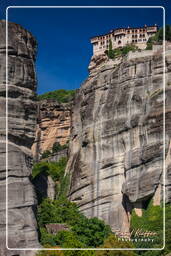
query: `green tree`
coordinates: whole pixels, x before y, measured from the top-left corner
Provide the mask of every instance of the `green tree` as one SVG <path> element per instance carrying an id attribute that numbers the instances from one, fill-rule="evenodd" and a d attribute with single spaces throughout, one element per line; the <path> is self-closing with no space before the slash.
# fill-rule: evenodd
<path id="1" fill-rule="evenodd" d="M 110 38 L 109 42 L 109 46 L 108 57 L 112 59 L 113 57 L 114 59 L 114 53 L 112 49 L 112 42 Z"/>
<path id="2" fill-rule="evenodd" d="M 149 38 L 148 40 L 146 49 L 149 50 L 151 50 L 154 43 L 162 43 L 163 39 L 163 28 L 160 28 L 155 35 Z M 165 28 L 165 40 L 167 41 L 171 41 L 171 25 L 166 25 Z"/>
<path id="3" fill-rule="evenodd" d="M 73 223 L 73 225 L 72 229 L 79 237 L 80 241 L 81 241 L 89 247 L 96 247 L 100 246 L 103 242 L 106 237 L 111 233 L 111 230 L 109 226 L 105 224 L 102 220 L 100 220 L 97 218 L 93 218 L 89 219 L 83 216 L 81 216 L 81 217 L 78 221 Z"/>
<path id="4" fill-rule="evenodd" d="M 38 256 L 95 256 L 95 252 L 94 251 L 80 250 L 75 251 L 77 250 L 66 251 L 68 250 L 58 250 L 58 247 L 50 247 L 52 248 L 56 248 L 55 252 L 54 250 L 52 251 L 48 250 L 50 251 L 42 251 L 35 255 Z"/>
<path id="5" fill-rule="evenodd" d="M 44 161 L 35 164 L 33 167 L 32 172 L 32 176 L 33 180 L 35 178 L 42 173 L 47 176 L 50 175 L 53 179 L 55 181 L 59 181 L 63 178 L 67 162 L 67 158 L 63 157 L 57 162 L 42 162 Z"/>
<path id="6" fill-rule="evenodd" d="M 40 229 L 42 239 L 41 240 L 43 244 L 49 242 L 47 241 L 52 241 L 51 245 L 54 246 L 57 241 L 55 242 L 56 236 L 55 238 L 50 235 L 46 237 L 46 233 L 44 229 L 45 225 L 49 223 L 65 223 L 69 225 L 71 231 L 78 239 L 80 243 L 87 247 L 93 247 L 100 246 L 103 242 L 106 237 L 111 233 L 110 227 L 106 225 L 103 221 L 96 218 L 88 219 L 83 214 L 79 212 L 78 207 L 75 203 L 71 202 L 64 197 L 59 200 L 55 200 L 45 199 L 43 201 L 38 208 L 38 212 L 37 217 L 39 227 L 43 229 Z"/>
<path id="7" fill-rule="evenodd" d="M 41 157 L 42 159 L 47 158 L 51 155 L 51 152 L 48 150 L 44 151 L 41 155 Z"/>
<path id="8" fill-rule="evenodd" d="M 119 240 L 119 239 L 116 235 L 112 234 L 104 241 L 104 244 L 100 247 L 103 248 L 134 248 L 134 246 L 131 242 L 125 241 L 124 242 Z M 137 254 L 133 252 L 135 251 L 123 250 L 125 251 L 119 250 L 106 250 L 108 249 L 100 251 L 96 251 L 96 256 L 134 256 Z"/>
<path id="9" fill-rule="evenodd" d="M 69 90 L 59 89 L 61 90 L 57 90 L 45 93 L 41 95 L 38 95 L 37 98 L 38 100 L 51 99 L 57 100 L 60 103 L 66 103 L 72 101 L 75 95 L 76 90 Z"/>
<path id="10" fill-rule="evenodd" d="M 138 47 L 132 44 L 131 44 L 124 46 L 122 49 L 122 55 L 126 55 L 127 54 L 131 51 L 134 51 L 138 49 Z"/>
<path id="11" fill-rule="evenodd" d="M 60 250 L 57 250 L 61 248 L 58 246 L 51 246 L 47 244 L 45 245 L 47 246 L 43 246 L 46 248 L 53 249 L 55 250 L 43 250 L 37 253 L 36 256 L 64 256 L 64 251 Z"/>
<path id="12" fill-rule="evenodd" d="M 55 142 L 53 145 L 52 150 L 53 154 L 55 152 L 59 152 L 57 151 L 61 150 L 61 146 L 59 142 Z"/>
<path id="13" fill-rule="evenodd" d="M 67 223 L 69 224 L 73 222 L 73 221 L 77 221 L 80 217 L 80 213 L 79 213 L 77 205 L 74 203 L 73 203 L 66 199 L 56 200 L 52 200 L 47 198 L 43 200 L 43 202 L 39 205 L 38 209 L 38 213 L 37 218 L 38 216 L 38 222 L 40 226 L 43 226 L 48 223 Z"/>
<path id="14" fill-rule="evenodd" d="M 165 28 L 165 40 L 167 41 L 171 41 L 171 25 L 166 25 Z M 163 28 L 160 28 L 157 34 L 156 41 L 162 41 L 163 39 Z"/>
<path id="15" fill-rule="evenodd" d="M 147 230 L 158 233 L 154 237 L 154 242 L 152 243 L 146 243 L 140 242 L 136 243 L 136 247 L 146 247 L 159 248 L 163 246 L 163 207 L 161 206 L 153 206 L 152 200 L 146 209 L 143 210 L 143 213 L 142 217 L 137 216 L 134 211 L 132 214 L 131 219 L 131 229 L 137 229 L 139 228 L 143 230 Z M 166 246 L 164 250 L 162 251 L 150 251 L 141 253 L 142 255 L 149 256 L 153 255 L 156 256 L 161 255 L 165 255 L 170 252 L 171 252 L 171 205 L 166 203 L 165 207 L 166 219 L 166 226 L 165 224 L 166 230 Z"/>
<path id="16" fill-rule="evenodd" d="M 56 236 L 57 242 L 58 243 L 62 246 L 60 247 L 67 248 L 84 248 L 84 244 L 79 241 L 77 236 L 74 232 L 70 231 L 59 231 Z"/>
<path id="17" fill-rule="evenodd" d="M 166 25 L 165 30 L 165 38 L 167 41 L 171 41 L 171 25 Z"/>
<path id="18" fill-rule="evenodd" d="M 52 149 L 52 153 L 59 152 L 59 151 L 67 148 L 69 146 L 66 144 L 62 145 L 61 146 L 59 142 L 55 142 L 53 145 Z"/>
<path id="19" fill-rule="evenodd" d="M 109 46 L 109 51 L 106 52 L 108 56 L 108 57 L 112 59 L 117 57 L 126 55 L 129 51 L 134 51 L 138 49 L 137 46 L 133 45 L 134 44 L 126 45 L 126 46 L 114 49 L 112 49 L 112 43 L 110 39 Z"/>
<path id="20" fill-rule="evenodd" d="M 40 236 L 40 241 L 43 246 L 49 248 L 47 247 L 51 247 L 56 246 L 57 242 L 56 244 L 56 237 L 54 235 L 47 232 L 46 228 L 42 227 L 40 229 L 41 238 Z"/>
<path id="21" fill-rule="evenodd" d="M 71 250 L 73 251 L 69 250 L 71 251 L 64 251 L 64 256 L 95 256 L 95 251 L 91 250 Z"/>

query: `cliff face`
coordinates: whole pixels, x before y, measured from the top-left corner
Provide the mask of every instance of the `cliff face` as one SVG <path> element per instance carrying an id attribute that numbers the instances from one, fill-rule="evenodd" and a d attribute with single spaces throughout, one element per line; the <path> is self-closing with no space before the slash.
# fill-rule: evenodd
<path id="1" fill-rule="evenodd" d="M 9 23 L 8 32 L 9 36 L 8 53 L 8 178 L 7 182 L 8 186 L 8 239 L 7 243 L 9 248 L 28 248 L 39 247 L 36 222 L 35 217 L 34 210 L 36 203 L 35 193 L 32 185 L 30 179 L 32 163 L 31 146 L 34 140 L 34 136 L 36 123 L 36 111 L 35 96 L 36 82 L 34 66 L 36 46 L 36 42 L 32 35 L 17 24 Z M 0 21 L 0 57 L 1 61 L 0 70 L 0 116 L 1 122 L 0 135 L 1 139 L 0 148 L 1 165 L 0 170 L 0 191 L 0 227 L 1 225 L 0 242 L 1 246 L 0 251 L 0 255 L 32 255 L 32 252 L 12 251 L 7 251 L 5 243 L 5 200 L 6 178 L 6 159 L 5 122 L 6 91 L 5 70 L 6 42 L 5 44 L 5 21 Z"/>
<path id="2" fill-rule="evenodd" d="M 62 146 L 68 142 L 70 134 L 71 122 L 71 108 L 70 104 L 62 104 L 57 102 L 56 100 L 49 99 L 47 100 L 43 100 L 39 102 L 38 103 L 38 117 L 37 122 L 36 135 L 34 143 L 32 147 L 32 151 L 34 158 L 38 160 L 41 154 L 42 153 L 47 150 L 51 150 L 52 147 L 55 142 L 59 142 Z"/>
<path id="3" fill-rule="evenodd" d="M 147 51 L 130 53 L 125 57 L 114 61 L 106 59 L 104 55 L 92 59 L 89 67 L 90 73 L 89 77 L 82 86 L 76 96 L 73 108 L 70 154 L 67 171 L 71 173 L 71 182 L 69 198 L 77 203 L 84 214 L 89 217 L 95 216 L 101 218 L 112 227 L 113 231 L 119 230 L 126 232 L 129 230 L 131 209 L 135 208 L 137 214 L 141 215 L 142 209 L 149 198 L 153 198 L 153 204 L 159 204 L 162 199 L 162 190 L 163 180 L 162 175 L 163 163 L 163 60 L 162 49 L 158 49 L 156 45 L 154 51 Z M 170 199 L 170 152 L 169 148 L 170 134 L 170 103 L 171 91 L 170 87 L 171 83 L 171 47 L 167 46 L 166 58 L 166 127 L 167 181 L 167 200 Z"/>

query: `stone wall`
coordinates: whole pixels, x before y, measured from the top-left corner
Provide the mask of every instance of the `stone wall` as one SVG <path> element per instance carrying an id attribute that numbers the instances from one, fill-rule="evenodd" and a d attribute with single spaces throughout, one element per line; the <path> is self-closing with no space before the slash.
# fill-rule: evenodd
<path id="1" fill-rule="evenodd" d="M 36 80 L 34 66 L 36 50 L 36 42 L 33 36 L 19 25 L 9 22 L 8 29 L 9 36 L 8 51 L 8 178 L 7 182 L 8 186 L 8 239 L 7 243 L 9 248 L 35 248 L 40 246 L 38 242 L 37 226 L 35 217 L 36 199 L 33 186 L 30 181 L 32 162 L 31 146 L 34 140 L 36 121 L 36 113 L 37 111 L 35 101 Z M 5 117 L 6 111 L 6 76 L 5 63 L 6 53 L 5 30 L 5 21 L 0 21 L 0 107 L 0 118 L 1 122 L 0 131 L 0 158 L 1 162 L 0 171 L 0 224 L 1 228 L 0 237 L 0 255 L 27 255 L 31 256 L 35 252 L 23 251 L 12 251 L 6 249 L 5 236 L 5 207 L 6 173 L 6 147 L 5 128 L 6 121 Z"/>

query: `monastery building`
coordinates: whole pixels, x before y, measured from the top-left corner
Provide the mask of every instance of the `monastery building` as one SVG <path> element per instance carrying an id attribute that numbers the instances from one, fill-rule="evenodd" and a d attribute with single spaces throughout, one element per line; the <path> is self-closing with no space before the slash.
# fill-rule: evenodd
<path id="1" fill-rule="evenodd" d="M 112 30 L 108 33 L 103 35 L 99 35 L 91 38 L 91 42 L 93 45 L 93 55 L 97 55 L 102 54 L 107 50 L 109 49 L 109 43 L 111 39 L 112 45 L 112 49 L 114 49 L 125 46 L 128 44 L 132 44 L 136 45 L 139 49 L 144 49 L 146 48 L 148 39 L 156 33 L 158 29 L 157 25 L 156 24 L 153 26 L 149 26 L 145 25 L 144 27 L 133 28 L 127 27 L 129 28 L 121 28 Z"/>

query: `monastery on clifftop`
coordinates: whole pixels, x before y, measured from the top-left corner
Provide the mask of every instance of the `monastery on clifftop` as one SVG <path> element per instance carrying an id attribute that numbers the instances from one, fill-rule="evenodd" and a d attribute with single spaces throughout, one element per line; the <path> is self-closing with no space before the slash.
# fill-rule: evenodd
<path id="1" fill-rule="evenodd" d="M 156 33 L 158 29 L 157 25 L 155 24 L 154 26 L 150 26 L 144 25 L 144 27 L 133 28 L 127 27 L 129 28 L 121 28 L 112 30 L 108 33 L 101 35 L 95 36 L 91 38 L 91 42 L 93 45 L 93 55 L 97 55 L 102 54 L 107 50 L 109 49 L 109 43 L 111 39 L 112 45 L 112 49 L 116 49 L 116 48 L 125 46 L 128 44 L 133 44 L 139 48 L 140 49 L 144 49 L 146 48 L 148 39 Z"/>

